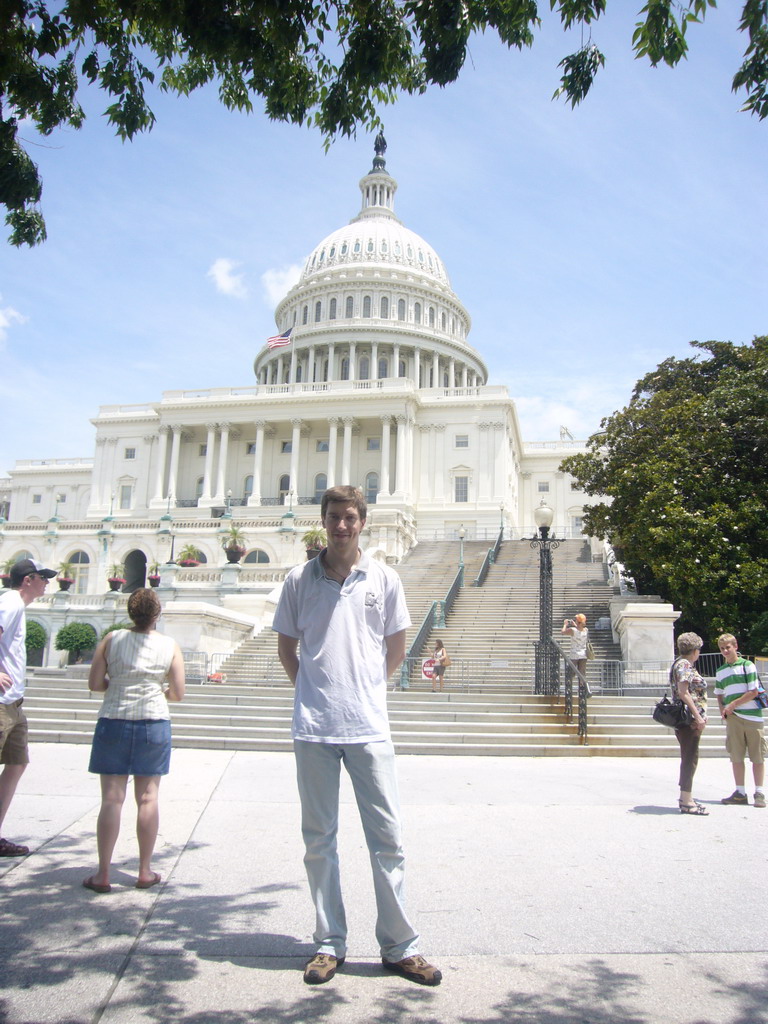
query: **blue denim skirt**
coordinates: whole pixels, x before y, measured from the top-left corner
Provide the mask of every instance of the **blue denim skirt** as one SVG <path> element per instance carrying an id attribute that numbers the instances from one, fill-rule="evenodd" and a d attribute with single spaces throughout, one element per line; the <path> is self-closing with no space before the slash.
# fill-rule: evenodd
<path id="1" fill-rule="evenodd" d="M 164 775 L 169 773 L 171 747 L 171 720 L 146 720 L 132 721 L 102 717 L 97 720 L 92 743 L 89 771 L 96 774 L 146 776 Z"/>

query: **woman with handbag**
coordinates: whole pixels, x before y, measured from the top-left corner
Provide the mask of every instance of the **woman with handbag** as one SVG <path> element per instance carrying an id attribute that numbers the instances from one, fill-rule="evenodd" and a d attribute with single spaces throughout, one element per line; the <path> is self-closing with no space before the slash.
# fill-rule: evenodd
<path id="1" fill-rule="evenodd" d="M 435 648 L 433 654 L 433 675 L 432 692 L 442 691 L 444 687 L 444 679 L 446 667 L 450 664 L 450 660 L 444 647 L 439 638 L 435 643 Z"/>
<path id="2" fill-rule="evenodd" d="M 689 721 L 675 727 L 675 734 L 681 749 L 679 809 L 681 813 L 706 816 L 709 812 L 703 805 L 692 799 L 692 784 L 698 761 L 699 742 L 706 723 L 707 685 L 694 666 L 699 656 L 703 642 L 701 637 L 689 631 L 680 635 L 677 640 L 678 655 L 670 670 L 670 684 L 673 702 L 686 705 Z"/>

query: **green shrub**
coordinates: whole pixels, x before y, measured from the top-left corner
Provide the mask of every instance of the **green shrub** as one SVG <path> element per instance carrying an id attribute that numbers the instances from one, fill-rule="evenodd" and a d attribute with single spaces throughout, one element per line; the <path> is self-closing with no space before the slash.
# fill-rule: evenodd
<path id="1" fill-rule="evenodd" d="M 71 622 L 60 629 L 56 636 L 55 645 L 56 650 L 63 650 L 79 656 L 81 652 L 93 649 L 97 642 L 96 630 L 90 624 L 81 622 Z"/>
<path id="2" fill-rule="evenodd" d="M 26 625 L 26 634 L 25 641 L 26 649 L 28 653 L 39 650 L 44 648 L 47 642 L 47 634 L 44 628 L 38 622 L 29 620 Z"/>
<path id="3" fill-rule="evenodd" d="M 110 632 L 123 629 L 132 629 L 132 624 L 129 620 L 124 622 L 120 622 L 114 623 L 103 630 L 99 639 L 104 639 Z"/>

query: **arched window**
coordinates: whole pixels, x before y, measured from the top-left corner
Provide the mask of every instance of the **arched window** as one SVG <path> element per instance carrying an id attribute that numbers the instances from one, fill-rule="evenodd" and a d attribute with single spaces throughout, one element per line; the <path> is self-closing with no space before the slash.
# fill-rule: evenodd
<path id="1" fill-rule="evenodd" d="M 380 315 L 382 319 L 389 319 L 389 300 L 386 296 L 381 299 L 380 310 Z"/>
<path id="2" fill-rule="evenodd" d="M 302 325 L 306 325 L 308 322 L 308 306 L 304 304 L 302 311 Z"/>
<path id="3" fill-rule="evenodd" d="M 361 251 L 361 243 L 359 239 L 355 241 L 353 251 L 355 254 L 359 254 Z"/>
<path id="4" fill-rule="evenodd" d="M 417 302 L 414 305 L 414 319 L 415 323 L 420 324 L 421 322 L 421 316 L 422 310 L 421 303 Z"/>
<path id="5" fill-rule="evenodd" d="M 435 326 L 435 311 L 434 307 L 430 306 L 428 313 L 428 320 L 430 328 Z"/>
<path id="6" fill-rule="evenodd" d="M 406 305 L 404 299 L 398 300 L 397 313 L 397 318 L 401 321 L 405 321 L 406 315 Z"/>
<path id="7" fill-rule="evenodd" d="M 349 380 L 349 360 L 348 356 L 341 359 L 340 376 L 340 380 Z"/>
<path id="8" fill-rule="evenodd" d="M 371 318 L 371 309 L 372 305 L 370 296 L 366 295 L 363 299 L 363 312 L 362 314 L 364 318 Z"/>
<path id="9" fill-rule="evenodd" d="M 365 484 L 365 496 L 367 504 L 372 504 L 376 502 L 376 498 L 379 490 L 379 475 L 375 472 L 371 472 L 366 475 Z"/>
<path id="10" fill-rule="evenodd" d="M 370 361 L 368 356 L 362 356 L 359 361 L 359 380 L 368 380 L 370 375 Z"/>
<path id="11" fill-rule="evenodd" d="M 346 299 L 346 307 L 345 316 L 350 319 L 353 315 L 353 297 L 349 295 Z"/>
<path id="12" fill-rule="evenodd" d="M 374 251 L 374 243 L 373 239 L 369 239 L 367 245 L 367 252 L 369 253 L 373 253 Z"/>
<path id="13" fill-rule="evenodd" d="M 314 496 L 315 504 L 320 504 L 323 495 L 327 488 L 327 475 L 324 473 L 320 473 L 315 476 L 314 487 Z"/>
<path id="14" fill-rule="evenodd" d="M 334 320 L 337 316 L 337 302 L 336 298 L 331 298 L 329 306 L 329 319 Z"/>
<path id="15" fill-rule="evenodd" d="M 269 563 L 270 559 L 267 553 L 261 549 L 256 548 L 248 553 L 243 560 L 244 563 L 253 564 L 264 564 Z"/>
<path id="16" fill-rule="evenodd" d="M 321 318 L 321 301 L 318 300 L 315 305 L 314 318 L 315 322 L 319 322 Z"/>
<path id="17" fill-rule="evenodd" d="M 321 380 L 326 383 L 328 380 L 329 363 L 327 359 L 323 363 L 322 376 Z"/>
<path id="18" fill-rule="evenodd" d="M 406 377 L 406 364 L 405 360 L 401 359 L 398 366 L 398 376 L 402 378 Z"/>
<path id="19" fill-rule="evenodd" d="M 446 329 L 446 313 L 443 311 L 441 314 L 441 328 L 444 332 Z"/>
<path id="20" fill-rule="evenodd" d="M 299 363 L 296 368 L 296 383 L 300 383 L 303 378 L 303 368 L 301 363 Z"/>
<path id="21" fill-rule="evenodd" d="M 443 387 L 448 387 L 449 385 L 449 373 L 447 369 L 445 369 L 443 373 Z"/>
<path id="22" fill-rule="evenodd" d="M 388 375 L 388 361 L 386 357 L 380 357 L 378 361 L 378 379 L 385 379 Z"/>
<path id="23" fill-rule="evenodd" d="M 290 478 L 288 474 L 284 474 L 279 477 L 278 496 L 280 504 L 284 504 L 284 500 L 288 496 L 290 488 Z"/>
<path id="24" fill-rule="evenodd" d="M 342 245 L 341 251 L 341 255 L 346 255 L 348 252 L 348 243 L 345 241 Z"/>
<path id="25" fill-rule="evenodd" d="M 90 561 L 89 555 L 84 550 L 76 550 L 68 556 L 66 560 L 73 566 L 74 590 L 75 593 L 85 593 L 87 589 L 88 577 L 88 572 Z"/>
<path id="26" fill-rule="evenodd" d="M 245 477 L 243 488 L 243 496 L 245 503 L 250 498 L 253 492 L 253 476 L 254 475 L 250 474 Z"/>
<path id="27" fill-rule="evenodd" d="M 204 477 L 199 477 L 196 482 L 196 488 L 195 495 L 198 500 L 203 494 L 204 481 Z"/>

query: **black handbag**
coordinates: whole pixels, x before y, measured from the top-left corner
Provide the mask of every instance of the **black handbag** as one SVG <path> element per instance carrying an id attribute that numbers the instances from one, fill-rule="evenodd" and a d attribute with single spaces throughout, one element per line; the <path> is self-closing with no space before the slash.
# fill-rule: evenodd
<path id="1" fill-rule="evenodd" d="M 665 695 L 656 705 L 652 713 L 653 719 L 666 727 L 673 728 L 690 725 L 694 719 L 687 705 L 679 701 L 673 702 Z"/>

